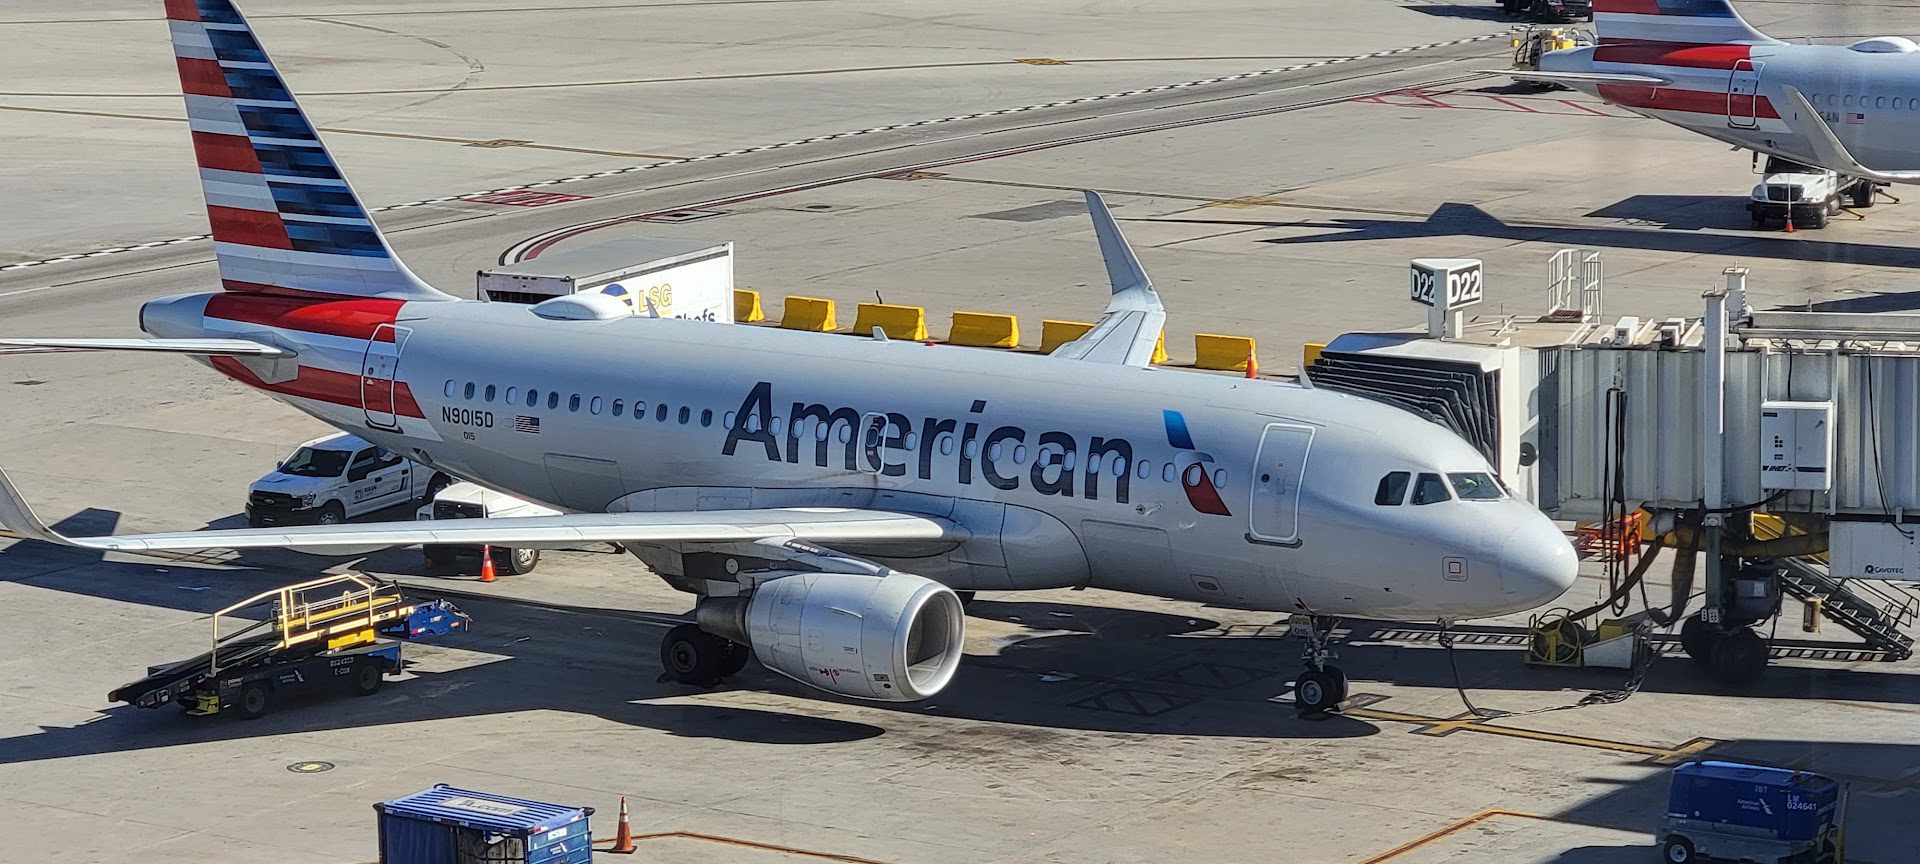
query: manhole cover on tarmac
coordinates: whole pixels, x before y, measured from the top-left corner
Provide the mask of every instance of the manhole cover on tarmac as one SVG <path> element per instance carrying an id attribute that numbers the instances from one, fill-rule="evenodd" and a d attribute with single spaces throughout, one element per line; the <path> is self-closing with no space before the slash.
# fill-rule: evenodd
<path id="1" fill-rule="evenodd" d="M 287 766 L 287 770 L 294 773 L 304 774 L 319 773 L 331 770 L 336 766 L 332 763 L 323 761 L 295 762 Z"/>

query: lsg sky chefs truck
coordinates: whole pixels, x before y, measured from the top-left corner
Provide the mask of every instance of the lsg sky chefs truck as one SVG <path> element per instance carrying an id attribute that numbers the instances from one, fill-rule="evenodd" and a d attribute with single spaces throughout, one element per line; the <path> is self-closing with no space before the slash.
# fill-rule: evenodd
<path id="1" fill-rule="evenodd" d="M 697 319 L 720 323 L 732 323 L 734 277 L 732 243 L 658 238 L 624 238 L 578 248 L 547 252 L 521 262 L 476 272 L 477 298 L 485 301 L 532 304 L 571 294 L 598 293 L 618 298 L 637 316 Z"/>

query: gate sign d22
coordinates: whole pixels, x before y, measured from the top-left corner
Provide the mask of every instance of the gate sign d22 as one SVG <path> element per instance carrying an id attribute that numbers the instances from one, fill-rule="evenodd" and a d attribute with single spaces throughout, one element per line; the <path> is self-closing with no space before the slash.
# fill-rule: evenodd
<path id="1" fill-rule="evenodd" d="M 1483 299 L 1483 262 L 1477 259 L 1416 259 L 1410 263 L 1410 300 L 1429 308 L 1429 336 L 1433 338 L 1450 338 L 1458 336 L 1461 323 L 1458 311 Z"/>

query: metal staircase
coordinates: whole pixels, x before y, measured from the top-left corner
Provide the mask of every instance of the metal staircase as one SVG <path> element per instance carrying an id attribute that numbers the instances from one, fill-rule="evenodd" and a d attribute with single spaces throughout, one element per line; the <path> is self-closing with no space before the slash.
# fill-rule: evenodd
<path id="1" fill-rule="evenodd" d="M 1785 567 L 1781 588 L 1788 594 L 1805 603 L 1817 603 L 1822 615 L 1861 637 L 1869 650 L 1880 652 L 1884 661 L 1896 662 L 1912 657 L 1914 639 L 1902 631 L 1902 627 L 1914 622 L 1920 613 L 1920 599 L 1905 590 L 1890 584 L 1879 586 L 1868 580 L 1840 580 L 1832 578 L 1824 566 L 1801 559 L 1782 559 L 1779 563 Z"/>

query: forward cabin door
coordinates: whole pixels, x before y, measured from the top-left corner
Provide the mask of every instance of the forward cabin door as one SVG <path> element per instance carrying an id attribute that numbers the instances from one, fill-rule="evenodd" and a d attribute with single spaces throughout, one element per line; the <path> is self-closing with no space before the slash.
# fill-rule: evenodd
<path id="1" fill-rule="evenodd" d="M 1267 426 L 1261 442 L 1251 478 L 1252 492 L 1249 510 L 1249 539 L 1259 542 L 1291 546 L 1300 545 L 1299 514 L 1302 480 L 1313 437 L 1313 428 L 1294 424 L 1274 423 Z"/>
<path id="2" fill-rule="evenodd" d="M 361 381 L 361 400 L 367 424 L 374 428 L 399 430 L 396 409 L 397 369 L 401 352 L 411 331 L 391 324 L 379 324 L 373 332 L 363 359 Z"/>
<path id="3" fill-rule="evenodd" d="M 1728 95 L 1728 125 L 1734 128 L 1751 129 L 1758 127 L 1758 97 L 1761 69 L 1751 60 L 1744 59 L 1736 61 L 1730 77 Z"/>

